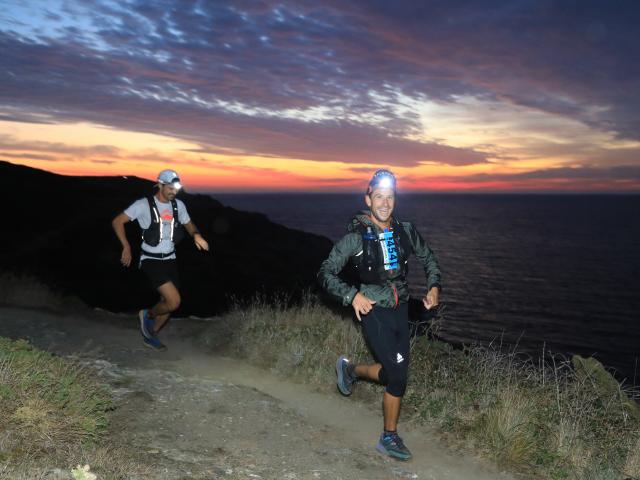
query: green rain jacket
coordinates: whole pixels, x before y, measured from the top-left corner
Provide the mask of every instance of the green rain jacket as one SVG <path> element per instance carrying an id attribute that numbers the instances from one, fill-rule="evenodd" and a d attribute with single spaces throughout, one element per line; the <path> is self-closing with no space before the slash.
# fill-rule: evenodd
<path id="1" fill-rule="evenodd" d="M 362 236 L 357 227 L 359 222 L 372 227 L 377 236 L 382 231 L 370 220 L 370 213 L 363 211 L 355 216 L 347 227 L 348 233 L 335 244 L 328 257 L 322 264 L 318 274 L 318 281 L 327 292 L 346 306 L 350 306 L 356 293 L 360 292 L 370 299 L 375 301 L 378 306 L 391 308 L 396 306 L 394 287 L 397 293 L 399 303 L 406 303 L 409 299 L 409 290 L 406 278 L 402 274 L 401 268 L 387 272 L 382 264 L 379 266 L 380 278 L 385 279 L 382 284 L 360 284 L 359 287 L 348 284 L 337 276 L 349 261 L 362 254 L 363 249 Z M 435 286 L 440 288 L 440 271 L 435 255 L 415 228 L 410 222 L 399 222 L 409 237 L 413 252 L 404 252 L 404 256 L 407 260 L 410 254 L 414 253 L 423 266 L 427 281 L 428 290 Z"/>

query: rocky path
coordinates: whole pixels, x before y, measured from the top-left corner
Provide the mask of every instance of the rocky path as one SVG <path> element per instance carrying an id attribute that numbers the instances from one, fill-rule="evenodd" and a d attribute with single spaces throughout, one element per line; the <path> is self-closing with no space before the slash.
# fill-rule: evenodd
<path id="1" fill-rule="evenodd" d="M 165 335 L 170 350 L 161 354 L 142 346 L 134 318 L 100 312 L 65 315 L 28 309 L 0 308 L 0 336 L 27 338 L 37 346 L 65 355 L 72 354 L 93 365 L 114 388 L 117 407 L 111 418 L 114 439 L 130 445 L 141 453 L 150 467 L 148 479 L 356 479 L 495 480 L 512 478 L 494 471 L 473 458 L 461 458 L 445 450 L 427 430 L 403 428 L 403 436 L 416 457 L 406 464 L 383 457 L 374 448 L 381 422 L 379 413 L 347 398 L 315 390 L 311 387 L 292 383 L 240 361 L 202 351 L 189 340 L 198 327 L 191 321 L 175 321 Z"/>

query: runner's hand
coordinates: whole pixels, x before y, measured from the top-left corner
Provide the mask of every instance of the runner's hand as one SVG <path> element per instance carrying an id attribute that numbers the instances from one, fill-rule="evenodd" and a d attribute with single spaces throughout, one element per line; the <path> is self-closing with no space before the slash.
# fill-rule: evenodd
<path id="1" fill-rule="evenodd" d="M 423 299 L 423 303 L 426 309 L 429 310 L 434 307 L 438 305 L 439 301 L 439 290 L 437 287 L 433 287 L 426 295 Z"/>
<path id="2" fill-rule="evenodd" d="M 373 305 L 377 302 L 370 299 L 364 295 L 359 292 L 354 296 L 352 302 L 352 306 L 356 314 L 357 319 L 361 322 L 361 314 L 366 315 L 373 309 Z"/>
<path id="3" fill-rule="evenodd" d="M 193 237 L 194 241 L 195 244 L 198 249 L 199 250 L 203 250 L 208 251 L 209 247 L 208 243 L 200 233 L 196 233 Z"/>
<path id="4" fill-rule="evenodd" d="M 121 258 L 121 264 L 126 267 L 130 266 L 132 258 L 131 249 L 129 246 L 125 246 L 122 251 Z"/>

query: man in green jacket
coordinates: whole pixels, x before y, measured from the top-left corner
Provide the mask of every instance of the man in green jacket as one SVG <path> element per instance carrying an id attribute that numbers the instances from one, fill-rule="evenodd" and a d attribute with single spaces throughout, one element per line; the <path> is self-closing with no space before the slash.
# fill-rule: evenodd
<path id="1" fill-rule="evenodd" d="M 344 355 L 339 357 L 336 365 L 338 390 L 344 395 L 350 395 L 355 381 L 360 377 L 386 385 L 383 401 L 384 429 L 376 446 L 380 452 L 401 460 L 408 460 L 412 455 L 396 431 L 402 397 L 406 389 L 409 357 L 408 299 L 407 268 L 409 255 L 413 252 L 424 267 L 427 282 L 427 292 L 422 301 L 427 310 L 438 305 L 440 288 L 440 272 L 435 255 L 412 224 L 408 222 L 399 222 L 393 215 L 396 197 L 396 179 L 389 170 L 377 170 L 369 183 L 365 199 L 368 210 L 358 214 L 353 218 L 346 235 L 335 244 L 327 259 L 323 262 L 318 275 L 319 282 L 326 291 L 346 306 L 351 305 L 354 309 L 357 320 L 361 322 L 364 336 L 376 360 L 374 364 L 352 364 Z M 337 276 L 349 261 L 353 262 L 357 272 L 359 286 L 350 285 Z"/>

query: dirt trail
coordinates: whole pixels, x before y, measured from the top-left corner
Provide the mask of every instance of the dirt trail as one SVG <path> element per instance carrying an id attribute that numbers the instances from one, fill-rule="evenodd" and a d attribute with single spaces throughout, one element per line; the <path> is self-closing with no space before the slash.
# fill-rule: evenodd
<path id="1" fill-rule="evenodd" d="M 73 354 L 94 365 L 114 388 L 117 408 L 111 418 L 115 438 L 140 450 L 152 466 L 153 478 L 164 479 L 192 478 L 259 479 L 348 479 L 505 480 L 513 477 L 496 472 L 472 458 L 460 458 L 444 449 L 427 430 L 403 427 L 402 434 L 415 456 L 410 462 L 398 462 L 378 454 L 374 448 L 381 424 L 380 414 L 350 399 L 315 391 L 312 387 L 293 383 L 242 362 L 202 351 L 189 340 L 198 327 L 193 321 L 175 321 L 163 335 L 170 349 L 165 353 L 154 352 L 143 346 L 133 318 L 103 313 L 65 315 L 34 310 L 0 307 L 0 336 L 27 338 L 35 345 L 64 355 Z"/>

